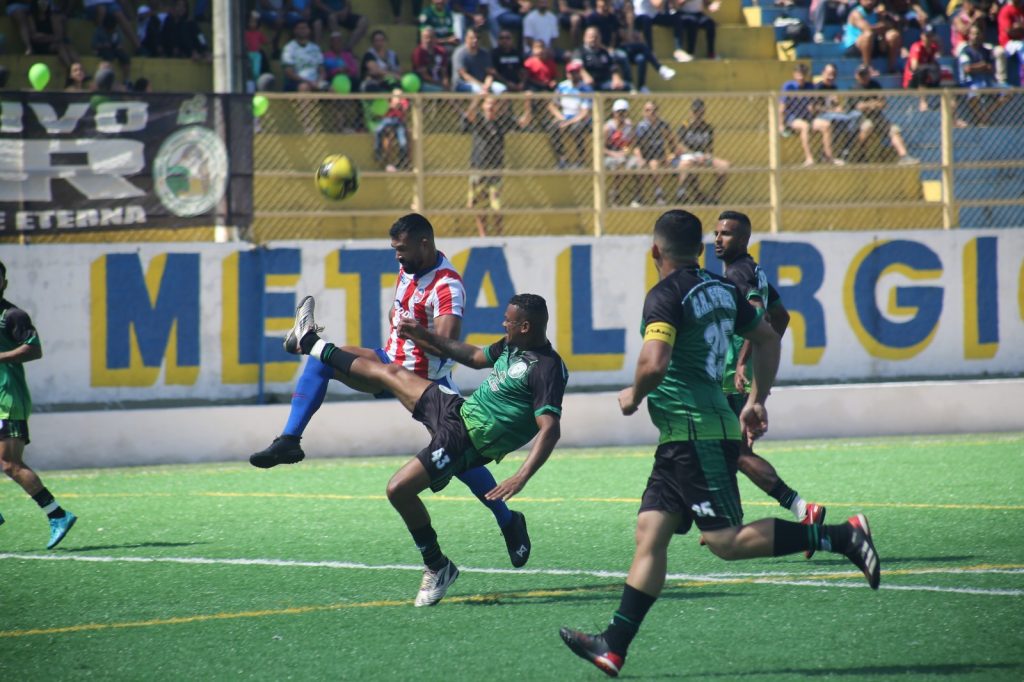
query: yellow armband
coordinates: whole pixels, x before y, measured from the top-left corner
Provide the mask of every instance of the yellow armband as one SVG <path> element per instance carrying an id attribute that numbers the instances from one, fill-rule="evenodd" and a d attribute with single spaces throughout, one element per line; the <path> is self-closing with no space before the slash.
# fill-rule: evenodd
<path id="1" fill-rule="evenodd" d="M 657 322 L 649 325 L 645 328 L 644 337 L 644 341 L 653 340 L 663 341 L 673 347 L 675 340 L 677 331 L 672 325 L 664 322 Z"/>

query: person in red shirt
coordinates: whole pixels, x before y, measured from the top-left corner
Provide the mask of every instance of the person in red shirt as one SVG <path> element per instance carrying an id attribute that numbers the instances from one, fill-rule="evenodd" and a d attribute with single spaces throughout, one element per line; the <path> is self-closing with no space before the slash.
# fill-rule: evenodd
<path id="1" fill-rule="evenodd" d="M 920 39 L 911 45 L 908 58 L 905 63 L 903 77 L 903 85 L 904 89 L 917 88 L 935 88 L 940 85 L 941 73 L 937 59 L 941 49 L 934 26 L 928 24 L 924 28 Z M 919 105 L 919 111 L 928 111 L 928 104 L 926 98 L 921 95 Z"/>
<path id="2" fill-rule="evenodd" d="M 426 92 L 442 92 L 450 89 L 450 71 L 448 52 L 437 42 L 435 30 L 428 26 L 422 29 L 420 35 L 420 41 L 412 53 L 412 62 L 414 70 L 421 80 L 421 91 Z"/>
<path id="3" fill-rule="evenodd" d="M 1008 0 L 999 11 L 997 21 L 999 46 L 1003 49 L 1001 58 L 997 58 L 997 80 L 1001 83 L 1007 83 L 1007 71 L 1006 64 L 1007 58 L 1016 57 L 1016 66 L 1019 72 L 1024 71 L 1021 67 L 1024 55 L 1024 0 Z"/>
<path id="4" fill-rule="evenodd" d="M 524 67 L 527 72 L 527 90 L 536 91 L 553 91 L 557 83 L 557 66 L 543 40 L 535 39 L 531 47 L 531 56 L 525 60 Z"/>

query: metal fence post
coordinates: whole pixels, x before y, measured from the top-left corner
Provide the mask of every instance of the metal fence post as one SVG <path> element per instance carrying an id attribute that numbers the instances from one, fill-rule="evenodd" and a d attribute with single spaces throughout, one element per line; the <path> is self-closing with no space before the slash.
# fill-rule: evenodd
<path id="1" fill-rule="evenodd" d="M 769 94 L 767 98 L 768 106 L 768 134 L 769 156 L 769 191 L 770 213 L 770 231 L 773 235 L 779 232 L 782 224 L 781 193 L 781 150 L 779 138 L 779 114 L 775 94 Z"/>
<path id="2" fill-rule="evenodd" d="M 956 104 L 954 91 L 950 89 L 944 89 L 941 96 L 941 159 L 942 213 L 943 229 L 947 230 L 957 226 L 956 206 L 954 201 L 953 142 L 953 134 Z"/>
<path id="3" fill-rule="evenodd" d="M 606 181 L 604 167 L 604 137 L 603 133 L 604 109 L 604 99 L 599 95 L 595 95 L 591 112 L 592 124 L 592 156 L 593 186 L 594 232 L 595 236 L 600 237 L 604 234 L 606 206 Z"/>

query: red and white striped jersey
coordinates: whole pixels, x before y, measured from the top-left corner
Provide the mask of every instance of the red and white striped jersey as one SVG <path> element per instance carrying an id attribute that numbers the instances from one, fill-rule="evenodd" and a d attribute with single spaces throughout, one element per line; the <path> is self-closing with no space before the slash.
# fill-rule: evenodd
<path id="1" fill-rule="evenodd" d="M 437 263 L 433 269 L 416 275 L 405 272 L 404 268 L 400 268 L 397 279 L 388 337 L 383 349 L 393 362 L 400 365 L 422 377 L 432 380 L 437 380 L 450 374 L 454 362 L 449 358 L 440 358 L 426 353 L 409 340 L 399 338 L 396 331 L 397 322 L 403 317 L 411 317 L 430 330 L 434 330 L 434 318 L 445 315 L 454 315 L 462 318 L 465 302 L 465 289 L 461 276 L 444 254 L 439 252 Z"/>

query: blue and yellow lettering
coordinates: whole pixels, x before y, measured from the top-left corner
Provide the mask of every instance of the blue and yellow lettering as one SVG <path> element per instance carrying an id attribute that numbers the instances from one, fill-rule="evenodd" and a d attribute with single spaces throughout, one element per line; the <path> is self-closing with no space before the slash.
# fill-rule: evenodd
<path id="1" fill-rule="evenodd" d="M 556 345 L 568 369 L 580 371 L 609 371 L 622 369 L 625 358 L 625 328 L 594 329 L 593 310 L 594 302 L 592 282 L 591 245 L 575 245 L 562 252 L 557 258 L 556 275 L 557 327 Z"/>
<path id="2" fill-rule="evenodd" d="M 909 318 L 904 321 L 895 321 L 886 316 L 876 303 L 876 288 L 884 276 L 898 274 L 911 280 L 936 280 L 942 275 L 942 264 L 938 255 L 924 244 L 905 240 L 873 242 L 861 250 L 852 261 L 844 285 L 844 307 L 852 328 L 863 346 L 872 356 L 890 360 L 902 360 L 914 357 L 930 344 L 937 330 L 943 307 L 943 289 L 938 286 L 894 286 L 888 291 L 887 315 Z"/>
<path id="3" fill-rule="evenodd" d="M 267 336 L 267 329 L 281 331 L 291 326 L 296 304 L 295 292 L 267 292 L 268 287 L 293 287 L 297 284 L 301 270 L 301 251 L 297 249 L 254 249 L 247 251 L 233 253 L 224 260 L 222 278 L 222 381 L 226 384 L 245 384 L 259 382 L 259 364 L 264 363 L 264 378 L 272 382 L 290 381 L 297 367 L 298 358 L 288 355 L 283 349 L 280 335 Z"/>
<path id="4" fill-rule="evenodd" d="M 963 256 L 964 326 L 964 357 L 968 359 L 987 359 L 995 356 L 999 345 L 997 237 L 984 237 L 970 240 L 965 245 Z"/>
<path id="5" fill-rule="evenodd" d="M 465 342 L 473 345 L 486 346 L 502 338 L 502 324 L 507 303 L 516 293 L 502 247 L 471 248 L 455 255 L 451 260 L 456 269 L 462 273 L 466 294 L 466 301 L 463 320 L 462 333 Z"/>
<path id="6" fill-rule="evenodd" d="M 801 242 L 760 241 L 750 252 L 757 259 L 769 282 L 774 285 L 791 317 L 788 336 L 793 342 L 793 364 L 798 365 L 815 365 L 820 362 L 826 347 L 827 340 L 824 310 L 816 295 L 824 282 L 824 260 L 820 252 L 812 244 Z"/>
<path id="7" fill-rule="evenodd" d="M 393 251 L 384 249 L 362 250 L 348 250 L 340 249 L 328 255 L 325 264 L 325 287 L 330 288 L 341 288 L 345 293 L 346 324 L 345 329 L 346 343 L 367 348 L 378 348 L 383 345 L 382 330 L 386 312 L 381 310 L 381 292 L 389 288 L 393 291 L 397 276 L 398 265 Z"/>
<path id="8" fill-rule="evenodd" d="M 152 258 L 145 274 L 138 254 L 110 254 L 93 261 L 91 268 L 91 386 L 151 386 L 157 382 L 161 366 L 165 367 L 164 383 L 168 385 L 193 385 L 198 377 L 200 358 L 200 342 L 199 253 L 159 254 Z"/>

